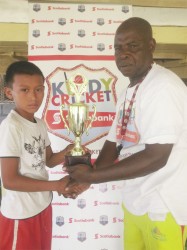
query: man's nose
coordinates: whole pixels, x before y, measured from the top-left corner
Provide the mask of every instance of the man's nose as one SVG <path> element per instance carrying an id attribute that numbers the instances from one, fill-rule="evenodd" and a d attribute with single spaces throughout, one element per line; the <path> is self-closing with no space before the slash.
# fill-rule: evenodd
<path id="1" fill-rule="evenodd" d="M 122 58 L 123 59 L 127 59 L 128 58 L 130 53 L 128 49 L 129 48 L 124 47 L 126 48 L 121 49 L 119 53 L 118 52 L 118 57 Z"/>
<path id="2" fill-rule="evenodd" d="M 120 53 L 116 56 L 120 59 L 125 60 L 129 58 L 129 53 L 127 52 L 122 52 Z"/>
<path id="3" fill-rule="evenodd" d="M 123 53 L 125 54 L 121 54 L 121 58 L 124 59 L 130 58 L 129 57 L 128 53 Z"/>

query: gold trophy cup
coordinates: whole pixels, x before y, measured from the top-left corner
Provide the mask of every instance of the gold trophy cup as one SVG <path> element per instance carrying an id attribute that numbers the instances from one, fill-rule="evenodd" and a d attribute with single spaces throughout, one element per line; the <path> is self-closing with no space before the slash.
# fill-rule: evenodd
<path id="1" fill-rule="evenodd" d="M 70 134 L 70 130 L 75 136 L 74 147 L 69 154 L 65 156 L 65 165 L 68 166 L 78 164 L 84 164 L 91 165 L 91 155 L 89 152 L 85 152 L 81 144 L 81 136 L 85 131 L 88 136 L 88 131 L 91 126 L 93 121 L 94 121 L 96 114 L 96 109 L 95 105 L 92 106 L 93 112 L 94 112 L 92 116 L 93 117 L 89 117 L 89 107 L 88 105 L 81 102 L 81 98 L 82 94 L 86 91 L 86 89 L 88 82 L 86 78 L 82 75 L 81 74 L 77 74 L 68 80 L 66 80 L 67 87 L 69 90 L 70 95 L 74 95 L 75 97 L 75 103 L 69 105 L 68 108 L 68 115 L 65 117 L 63 114 L 63 109 L 66 107 L 63 105 L 61 105 L 60 111 L 63 122 L 68 131 L 68 134 Z"/>

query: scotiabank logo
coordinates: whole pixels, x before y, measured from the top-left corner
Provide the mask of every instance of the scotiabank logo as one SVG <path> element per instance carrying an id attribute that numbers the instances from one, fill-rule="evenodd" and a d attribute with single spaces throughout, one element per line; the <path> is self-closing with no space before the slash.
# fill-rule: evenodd
<path id="1" fill-rule="evenodd" d="M 89 116 L 92 117 L 93 113 L 93 108 L 92 110 L 93 103 L 96 107 L 96 115 L 91 128 L 89 131 L 89 135 L 83 134 L 81 139 L 84 146 L 99 139 L 104 136 L 108 133 L 114 119 L 115 113 L 116 96 L 115 87 L 117 77 L 112 74 L 109 70 L 105 68 L 97 69 L 92 69 L 82 64 L 70 69 L 58 67 L 52 72 L 47 76 L 46 80 L 48 87 L 48 93 L 45 106 L 43 113 L 43 117 L 47 123 L 48 129 L 50 132 L 70 142 L 74 142 L 74 137 L 73 133 L 68 134 L 64 123 L 60 113 L 60 109 L 61 105 L 64 105 L 63 116 L 66 117 L 68 112 L 68 108 L 70 104 L 75 103 L 75 98 L 70 92 L 68 84 L 65 79 L 65 74 L 69 80 L 73 76 L 79 73 L 85 77 L 88 81 L 85 92 L 81 96 L 81 102 L 88 105 L 89 109 Z"/>

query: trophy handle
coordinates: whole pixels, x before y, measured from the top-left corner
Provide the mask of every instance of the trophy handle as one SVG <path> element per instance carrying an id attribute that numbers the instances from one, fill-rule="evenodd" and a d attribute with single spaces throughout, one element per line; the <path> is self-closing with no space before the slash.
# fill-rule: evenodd
<path id="1" fill-rule="evenodd" d="M 65 119 L 62 111 L 64 109 L 65 105 L 61 105 L 60 109 L 60 113 L 63 121 L 66 129 L 67 129 L 68 132 L 68 136 L 70 134 L 70 130 L 68 125 L 66 121 L 67 117 L 67 115 Z"/>
<path id="2" fill-rule="evenodd" d="M 93 113 L 92 117 L 89 117 L 90 122 L 87 126 L 86 129 L 85 133 L 86 131 L 86 135 L 88 135 L 88 132 L 91 126 L 93 121 L 94 121 L 96 114 L 96 105 L 94 105 L 93 104 L 92 109 L 94 109 L 94 113 Z"/>

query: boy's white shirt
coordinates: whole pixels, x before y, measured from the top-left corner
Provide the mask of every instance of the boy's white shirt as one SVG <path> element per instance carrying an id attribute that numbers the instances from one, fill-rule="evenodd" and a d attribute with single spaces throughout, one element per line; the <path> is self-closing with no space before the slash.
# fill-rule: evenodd
<path id="1" fill-rule="evenodd" d="M 0 136 L 1 140 L 0 147 L 0 157 L 16 157 L 20 158 L 19 171 L 21 175 L 32 178 L 40 180 L 48 180 L 48 173 L 46 169 L 46 147 L 50 145 L 50 142 L 47 133 L 46 125 L 41 119 L 35 118 L 36 122 L 37 123 L 33 123 L 27 120 L 22 117 L 16 112 L 13 109 L 4 121 L 0 124 Z M 39 213 L 47 207 L 50 203 L 52 199 L 52 192 L 47 191 L 43 192 L 23 192 L 8 190 L 4 188 L 2 182 L 2 196 L 1 211 L 4 216 L 8 218 L 15 219 L 22 219 L 31 217 Z"/>

